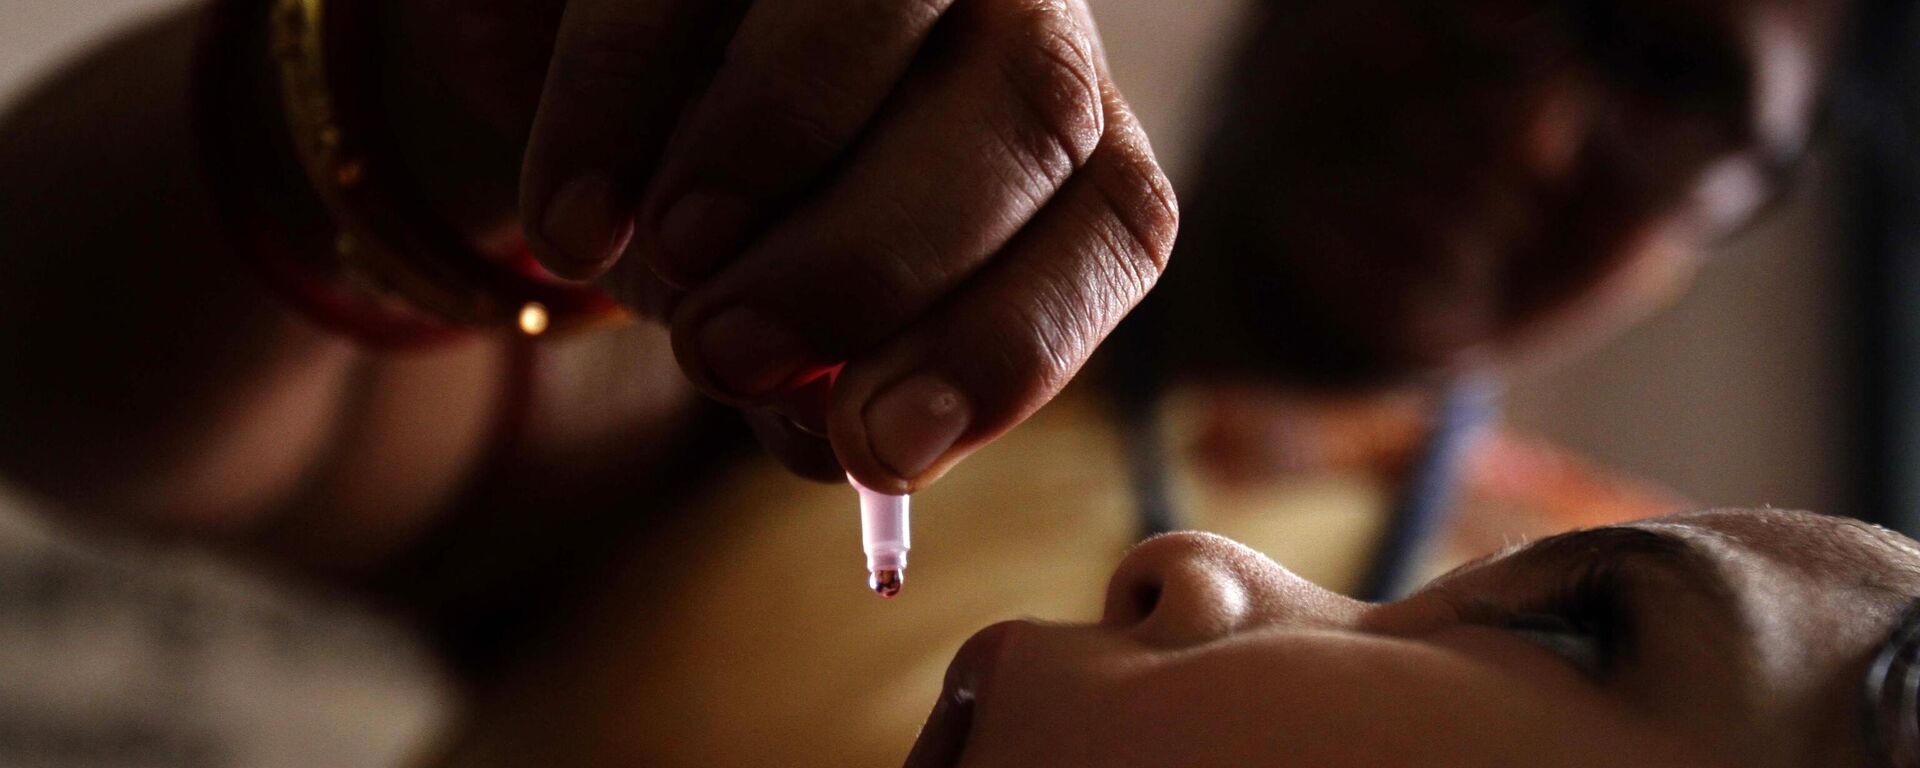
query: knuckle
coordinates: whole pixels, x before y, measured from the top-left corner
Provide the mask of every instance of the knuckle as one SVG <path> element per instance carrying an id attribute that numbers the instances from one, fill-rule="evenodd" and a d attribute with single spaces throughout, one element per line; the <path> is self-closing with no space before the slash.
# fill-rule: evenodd
<path id="1" fill-rule="evenodd" d="M 1162 272 L 1131 248 L 1132 241 L 1124 226 L 1109 216 L 1096 215 L 1091 218 L 1085 230 L 1089 235 L 1080 260 L 1075 264 L 1078 290 L 1073 308 L 1079 313 L 1077 319 L 1080 327 L 1102 332 L 1117 326 L 1126 315 L 1156 284 Z"/>
<path id="2" fill-rule="evenodd" d="M 857 353 L 921 314 L 929 301 L 926 286 L 938 284 L 939 277 L 932 274 L 920 245 L 910 239 L 880 239 L 853 233 L 840 233 L 811 238 L 809 243 L 785 250 L 784 267 L 768 277 L 762 289 L 790 308 L 792 317 L 801 318 L 810 339 L 825 354 L 843 356 Z"/>
<path id="3" fill-rule="evenodd" d="M 1145 295 L 1157 281 L 1162 269 L 1141 248 L 1129 227 L 1108 210 L 1088 215 L 1083 227 L 1093 247 L 1090 269 L 1095 279 L 1115 297 L 1137 298 Z"/>
<path id="4" fill-rule="evenodd" d="M 908 288 L 912 283 L 911 269 L 903 266 L 908 262 L 888 247 L 868 243 L 853 252 L 843 272 L 834 282 L 833 296 L 822 297 L 843 305 L 845 328 L 837 329 L 845 338 L 861 344 L 868 341 L 919 313 L 921 306 L 916 293 Z"/>
<path id="5" fill-rule="evenodd" d="M 1028 144 L 1020 138 L 1017 130 L 1001 128 L 985 132 L 986 138 L 993 143 L 994 157 L 1004 158 L 1004 163 L 989 163 L 989 168 L 996 173 L 1003 188 L 1020 204 L 1031 210 L 1041 210 L 1047 201 L 1075 171 L 1056 153 L 1036 153 L 1029 151 Z"/>
<path id="6" fill-rule="evenodd" d="M 784 73 L 769 72 L 757 97 L 750 99 L 752 103 L 736 111 L 734 117 L 753 127 L 774 155 L 784 155 L 803 165 L 818 164 L 838 153 L 848 138 L 847 120 L 841 116 L 852 113 L 851 97 L 844 89 L 822 78 L 794 72 Z"/>
<path id="7" fill-rule="evenodd" d="M 1040 301 L 1022 305 L 1010 303 L 1000 305 L 983 318 L 982 325 L 986 333 L 979 337 L 999 340 L 980 362 L 983 384 L 996 391 L 993 399 L 1006 406 L 1041 400 L 1062 389 L 1076 372 L 1091 350 L 1093 344 L 1058 302 Z"/>
<path id="8" fill-rule="evenodd" d="M 949 281 L 949 255 L 941 245 L 944 240 L 937 235 L 921 213 L 901 200 L 893 199 L 886 202 L 878 214 L 884 225 L 872 228 L 864 235 L 855 237 L 854 253 L 858 254 L 856 261 L 873 273 L 889 276 L 895 293 L 910 287 L 942 284 Z M 890 233 L 885 237 L 877 236 L 878 232 Z"/>
<path id="9" fill-rule="evenodd" d="M 1102 82 L 1090 31 L 1082 28 L 1061 1 L 1019 3 L 1019 13 L 1000 29 L 1003 73 L 1025 113 L 1025 122 L 1033 126 L 1035 146 L 1040 153 L 1072 167 L 1083 165 L 1096 149 L 1105 128 Z"/>
<path id="10" fill-rule="evenodd" d="M 1168 265 L 1179 228 L 1181 213 L 1174 189 L 1137 128 L 1126 128 L 1105 146 L 1091 169 L 1093 183 L 1110 222 L 1109 248 L 1117 259 L 1128 264 L 1151 284 Z"/>

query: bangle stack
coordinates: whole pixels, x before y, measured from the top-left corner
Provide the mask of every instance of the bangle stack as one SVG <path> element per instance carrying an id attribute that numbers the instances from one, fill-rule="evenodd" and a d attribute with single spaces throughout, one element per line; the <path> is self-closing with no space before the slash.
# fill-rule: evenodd
<path id="1" fill-rule="evenodd" d="M 613 301 L 597 288 L 563 282 L 542 270 L 523 246 L 507 259 L 483 254 L 437 217 L 395 163 L 382 135 L 374 79 L 373 3 L 348 0 L 236 0 L 216 4 L 203 40 L 198 99 L 205 154 L 231 230 L 241 237 L 241 250 L 274 288 L 319 323 L 377 347 L 406 347 L 438 342 L 471 330 L 510 329 L 529 336 L 575 327 L 619 313 Z"/>

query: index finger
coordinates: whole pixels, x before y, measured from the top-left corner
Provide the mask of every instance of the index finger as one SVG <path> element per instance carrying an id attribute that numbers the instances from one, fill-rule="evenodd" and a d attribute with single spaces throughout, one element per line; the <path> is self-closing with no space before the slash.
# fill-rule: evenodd
<path id="1" fill-rule="evenodd" d="M 771 215 L 781 199 L 820 176 L 876 116 L 954 0 L 759 0 L 741 21 L 725 62 L 707 92 L 689 109 L 641 213 L 657 271 L 688 286 L 717 270 Z"/>
<path id="2" fill-rule="evenodd" d="M 738 17 L 745 0 L 571 0 L 565 9 L 523 167 L 520 206 L 530 245 L 545 266 L 559 276 L 581 279 L 597 276 L 625 248 L 632 236 L 637 198 L 672 131 L 682 107 L 717 64 L 720 43 Z"/>

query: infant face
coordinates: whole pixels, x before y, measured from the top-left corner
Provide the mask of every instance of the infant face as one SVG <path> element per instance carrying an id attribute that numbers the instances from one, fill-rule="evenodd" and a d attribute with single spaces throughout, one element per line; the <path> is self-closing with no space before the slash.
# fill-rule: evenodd
<path id="1" fill-rule="evenodd" d="M 1392 765 L 1559 766 L 1860 765 L 1866 761 L 1860 690 L 1869 660 L 1920 586 L 1920 553 L 1908 539 L 1857 522 L 1779 511 L 1711 511 L 1555 537 L 1462 567 L 1400 602 L 1370 606 L 1310 585 L 1259 553 L 1223 538 L 1192 533 L 1161 537 L 1136 547 L 1111 578 L 1103 621 L 1090 627 L 1013 622 L 982 631 L 956 658 L 941 701 L 909 764 L 910 768 L 997 766 L 1369 766 Z"/>

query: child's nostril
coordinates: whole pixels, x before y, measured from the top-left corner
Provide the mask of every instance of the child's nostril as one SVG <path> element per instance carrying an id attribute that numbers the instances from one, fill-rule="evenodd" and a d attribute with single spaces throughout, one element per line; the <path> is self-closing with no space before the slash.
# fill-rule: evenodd
<path id="1" fill-rule="evenodd" d="M 1133 604 L 1137 621 L 1143 621 L 1153 614 L 1162 595 L 1162 586 L 1156 582 L 1137 584 L 1132 591 Z"/>

